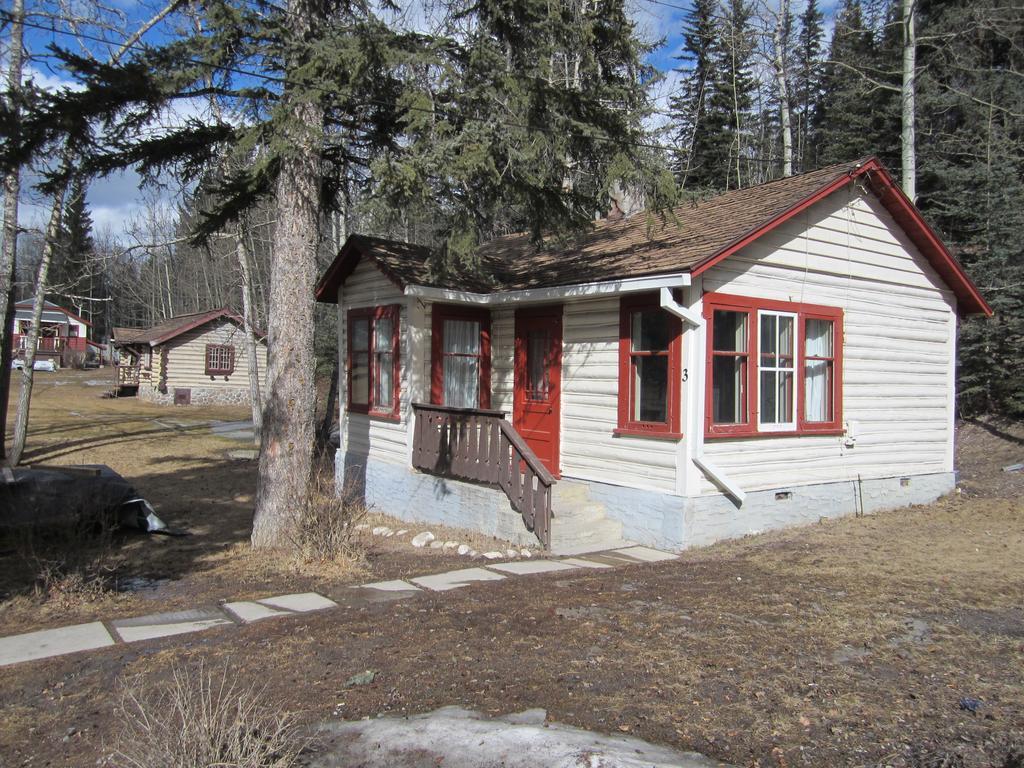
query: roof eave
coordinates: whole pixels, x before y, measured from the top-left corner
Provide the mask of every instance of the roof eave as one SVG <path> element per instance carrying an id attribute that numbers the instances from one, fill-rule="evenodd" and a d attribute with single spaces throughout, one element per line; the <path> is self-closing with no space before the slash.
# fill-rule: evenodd
<path id="1" fill-rule="evenodd" d="M 692 274 L 696 277 L 825 198 L 842 188 L 858 177 L 865 176 L 873 191 L 897 222 L 908 234 L 957 297 L 957 311 L 960 316 L 981 314 L 992 317 L 993 311 L 976 286 L 915 206 L 895 183 L 877 157 L 870 157 L 852 172 L 841 176 L 774 217 L 698 263 L 692 269 Z"/>
<path id="2" fill-rule="evenodd" d="M 360 259 L 364 256 L 371 258 L 376 266 L 400 291 L 404 291 L 406 287 L 405 283 L 375 256 L 369 243 L 359 235 L 353 234 L 348 237 L 338 254 L 318 282 L 315 291 L 315 300 L 320 303 L 337 304 L 338 290 L 355 269 Z"/>

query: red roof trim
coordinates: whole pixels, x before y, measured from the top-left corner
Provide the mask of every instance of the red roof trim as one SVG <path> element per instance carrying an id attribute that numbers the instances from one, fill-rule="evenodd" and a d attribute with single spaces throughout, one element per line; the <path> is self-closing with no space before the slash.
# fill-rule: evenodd
<path id="1" fill-rule="evenodd" d="M 400 290 L 404 290 L 405 286 L 399 278 L 395 275 L 382 263 L 374 257 L 370 244 L 358 235 L 350 235 L 334 260 L 317 284 L 315 291 L 316 302 L 336 304 L 338 290 L 352 273 L 355 269 L 361 257 L 366 255 L 373 259 L 376 268 L 391 282 Z"/>
<path id="2" fill-rule="evenodd" d="M 959 314 L 984 314 L 991 317 L 993 311 L 962 267 L 923 218 L 920 212 L 896 185 L 892 178 L 878 159 L 873 157 L 867 160 L 853 172 L 842 176 L 704 260 L 692 269 L 692 275 L 697 276 L 848 184 L 852 179 L 865 175 L 873 192 L 957 296 Z"/>
<path id="3" fill-rule="evenodd" d="M 44 300 L 44 311 L 58 311 L 63 313 L 69 317 L 87 326 L 92 327 L 92 323 L 59 305 Z M 24 307 L 30 308 L 34 305 L 34 301 L 26 299 L 15 303 L 15 308 Z M 51 304 L 51 307 L 47 307 L 47 304 Z"/>

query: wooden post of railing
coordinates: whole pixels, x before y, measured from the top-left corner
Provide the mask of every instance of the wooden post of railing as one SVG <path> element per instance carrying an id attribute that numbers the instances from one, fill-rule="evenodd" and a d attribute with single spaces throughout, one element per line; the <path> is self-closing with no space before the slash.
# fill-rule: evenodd
<path id="1" fill-rule="evenodd" d="M 506 494 L 512 507 L 521 514 L 528 529 L 532 530 L 545 547 L 550 547 L 551 487 L 555 480 L 522 438 L 505 419 L 504 412 L 478 409 L 466 409 L 424 404 L 413 404 L 416 421 L 412 458 L 414 468 L 438 475 L 496 485 Z"/>

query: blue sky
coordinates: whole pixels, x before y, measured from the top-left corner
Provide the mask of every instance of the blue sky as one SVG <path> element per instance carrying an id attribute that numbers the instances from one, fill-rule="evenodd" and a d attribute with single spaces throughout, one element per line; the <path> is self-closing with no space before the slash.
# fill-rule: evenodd
<path id="1" fill-rule="evenodd" d="M 627 0 L 630 13 L 644 39 L 651 41 L 664 39 L 664 43 L 649 56 L 648 61 L 665 74 L 664 80 L 656 86 L 653 96 L 659 109 L 666 110 L 669 98 L 679 85 L 679 75 L 674 71 L 683 44 L 681 31 L 691 0 Z M 139 189 L 139 180 L 136 174 L 127 172 L 95 181 L 90 185 L 88 200 L 97 232 L 107 228 L 117 237 L 126 231 L 128 223 L 141 212 L 143 194 Z M 52 41 L 76 51 L 82 45 L 99 59 L 106 60 L 116 47 L 27 28 L 26 33 L 27 48 L 37 57 L 29 63 L 30 74 L 41 86 L 56 87 L 67 83 L 66 77 L 45 53 Z M 125 30 L 132 32 L 157 12 L 164 4 L 164 0 L 113 0 L 113 6 L 123 17 Z M 413 0 L 403 6 L 400 21 L 403 26 L 425 29 L 430 27 L 430 7 L 422 0 Z M 40 227 L 48 207 L 27 190 L 20 217 L 24 225 Z M 143 39 L 156 45 L 172 34 L 178 21 L 168 20 L 148 33 Z M 831 16 L 837 0 L 818 0 L 827 18 Z M 72 0 L 83 8 L 96 7 L 88 0 Z M 793 0 L 794 14 L 802 10 L 802 0 Z M 123 40 L 124 35 L 111 31 L 110 38 L 115 41 Z M 30 7 L 41 4 L 29 0 Z"/>

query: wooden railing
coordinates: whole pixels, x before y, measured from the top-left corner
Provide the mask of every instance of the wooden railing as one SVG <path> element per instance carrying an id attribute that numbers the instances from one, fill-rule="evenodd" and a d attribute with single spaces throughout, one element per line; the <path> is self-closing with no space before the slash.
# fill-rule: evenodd
<path id="1" fill-rule="evenodd" d="M 55 353 L 63 350 L 66 343 L 66 339 L 62 337 L 41 337 L 37 338 L 36 350 L 40 352 Z M 17 343 L 19 350 L 23 351 L 27 349 L 29 336 L 24 335 L 19 338 Z"/>
<path id="2" fill-rule="evenodd" d="M 119 387 L 124 386 L 138 386 L 140 381 L 140 370 L 138 365 L 118 365 L 116 369 L 117 371 L 117 384 Z"/>
<path id="3" fill-rule="evenodd" d="M 494 485 L 504 491 L 514 509 L 521 514 L 528 529 L 533 531 L 545 548 L 550 547 L 551 515 L 551 487 L 556 480 L 505 418 L 501 411 L 453 408 L 426 404 L 413 404 L 415 423 L 413 446 L 413 467 L 432 474 Z"/>

